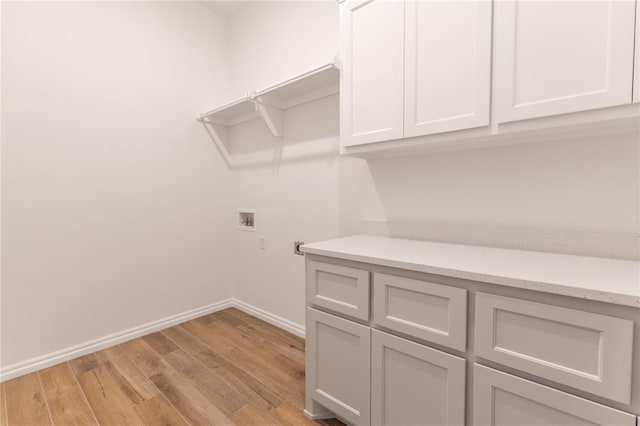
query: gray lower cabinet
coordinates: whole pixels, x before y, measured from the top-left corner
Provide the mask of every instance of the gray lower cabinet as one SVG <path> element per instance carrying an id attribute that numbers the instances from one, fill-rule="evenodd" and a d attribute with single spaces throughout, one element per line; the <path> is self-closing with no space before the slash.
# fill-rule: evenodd
<path id="1" fill-rule="evenodd" d="M 638 316 L 619 309 L 604 309 L 593 304 L 566 306 L 543 297 L 533 302 L 525 292 L 521 298 L 479 291 L 478 285 L 455 280 L 452 286 L 431 275 L 411 274 L 356 262 L 315 257 L 307 257 L 306 397 L 304 414 L 313 419 L 337 417 L 353 425 L 422 426 L 570 426 L 636 426 L 640 406 L 637 351 Z M 528 379 L 516 377 L 525 372 Z M 572 395 L 572 388 L 583 396 Z M 487 363 L 496 369 L 481 365 Z"/>
<path id="2" fill-rule="evenodd" d="M 376 425 L 424 425 L 442 426 L 465 425 L 465 372 L 466 360 L 377 330 L 372 330 L 371 365 L 371 424 Z"/>
<path id="3" fill-rule="evenodd" d="M 475 363 L 474 369 L 473 426 L 529 426 L 533 425 L 576 426 L 636 426 L 636 417 L 630 414 L 520 378 Z"/>
<path id="4" fill-rule="evenodd" d="M 319 403 L 343 419 L 354 424 L 370 424 L 370 370 L 371 328 L 307 307 L 306 352 L 306 386 L 307 398 Z"/>

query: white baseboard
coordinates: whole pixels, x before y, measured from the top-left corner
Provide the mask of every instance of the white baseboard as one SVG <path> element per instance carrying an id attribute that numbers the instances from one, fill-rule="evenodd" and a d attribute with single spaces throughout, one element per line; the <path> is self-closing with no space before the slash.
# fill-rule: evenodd
<path id="1" fill-rule="evenodd" d="M 0 382 L 27 374 L 107 348 L 190 320 L 221 310 L 234 307 L 300 337 L 304 338 L 305 333 L 304 326 L 295 323 L 234 298 L 230 298 L 225 300 L 204 306 L 129 329 L 53 352 L 0 368 Z"/>
<path id="2" fill-rule="evenodd" d="M 233 299 L 233 306 L 244 312 L 285 330 L 299 337 L 304 338 L 305 336 L 305 328 L 303 325 L 297 324 L 281 317 L 237 299 Z"/>
<path id="3" fill-rule="evenodd" d="M 36 371 L 91 353 L 173 326 L 201 316 L 234 306 L 234 299 L 230 298 L 222 301 L 204 306 L 129 329 L 53 352 L 0 368 L 0 383 L 4 381 Z"/>

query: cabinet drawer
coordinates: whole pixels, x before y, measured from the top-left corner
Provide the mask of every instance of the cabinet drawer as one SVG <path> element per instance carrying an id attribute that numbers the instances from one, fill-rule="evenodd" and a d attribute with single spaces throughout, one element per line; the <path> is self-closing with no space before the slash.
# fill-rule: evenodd
<path id="1" fill-rule="evenodd" d="M 306 364 L 306 391 L 308 396 L 344 419 L 355 424 L 368 424 L 370 417 L 370 366 L 371 328 L 307 307 Z"/>
<path id="2" fill-rule="evenodd" d="M 369 321 L 369 275 L 368 271 L 310 260 L 307 260 L 306 269 L 307 274 L 306 281 L 306 297 L 308 302 L 313 305 L 324 308 L 365 321 Z"/>
<path id="3" fill-rule="evenodd" d="M 630 414 L 529 381 L 476 364 L 474 368 L 474 388 L 473 395 L 474 405 L 473 424 L 477 426 L 491 425 L 496 426 L 554 425 L 591 426 L 597 425 L 610 426 L 636 426 L 636 417 Z"/>
<path id="4" fill-rule="evenodd" d="M 416 425 L 463 426 L 465 419 L 465 390 L 466 360 L 377 330 L 372 330 L 371 375 L 371 415 L 372 425 Z"/>
<path id="5" fill-rule="evenodd" d="M 475 336 L 475 352 L 477 356 L 615 401 L 630 404 L 631 388 L 633 325 L 632 321 L 575 310 L 493 295 L 478 293 L 476 297 Z"/>
<path id="6" fill-rule="evenodd" d="M 467 290 L 453 287 L 379 273 L 374 273 L 374 289 L 373 316 L 375 324 L 396 331 L 421 339 L 462 351 L 466 351 L 466 328 Z"/>

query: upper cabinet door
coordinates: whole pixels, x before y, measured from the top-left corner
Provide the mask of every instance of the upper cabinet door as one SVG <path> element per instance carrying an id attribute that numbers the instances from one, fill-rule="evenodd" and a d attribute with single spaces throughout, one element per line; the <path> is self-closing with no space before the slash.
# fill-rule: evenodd
<path id="1" fill-rule="evenodd" d="M 341 129 L 341 139 L 343 147 L 402 138 L 403 134 L 403 68 L 404 46 L 404 1 L 378 0 L 356 1 L 352 0 L 341 3 L 341 47 L 342 67 L 340 89 Z"/>
<path id="2" fill-rule="evenodd" d="M 489 125 L 490 113 L 491 31 L 491 2 L 486 0 L 464 1 L 430 1 L 410 0 L 405 3 L 405 102 L 404 106 L 405 126 L 405 137 L 419 136 Z"/>
<path id="3" fill-rule="evenodd" d="M 497 91 L 497 120 L 500 123 L 631 103 L 634 37 L 635 0 L 558 1 L 510 0 L 495 2 L 496 75 L 494 80 Z"/>

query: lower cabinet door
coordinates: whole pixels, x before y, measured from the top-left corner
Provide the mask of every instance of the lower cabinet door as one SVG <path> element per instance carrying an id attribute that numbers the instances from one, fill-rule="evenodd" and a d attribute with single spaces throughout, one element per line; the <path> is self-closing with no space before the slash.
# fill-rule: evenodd
<path id="1" fill-rule="evenodd" d="M 465 360 L 461 358 L 373 329 L 372 333 L 371 396 L 371 419 L 373 425 L 432 425 L 436 426 L 455 425 L 465 425 Z"/>
<path id="2" fill-rule="evenodd" d="M 489 368 L 474 364 L 473 422 L 474 426 L 482 426 L 486 425 L 497 426 L 562 425 L 583 426 L 605 425 L 610 426 L 636 426 L 636 419 L 633 415 L 529 381 Z"/>
<path id="3" fill-rule="evenodd" d="M 357 425 L 370 425 L 370 366 L 371 328 L 307 307 L 306 338 L 306 386 L 307 396 L 347 421 Z"/>

